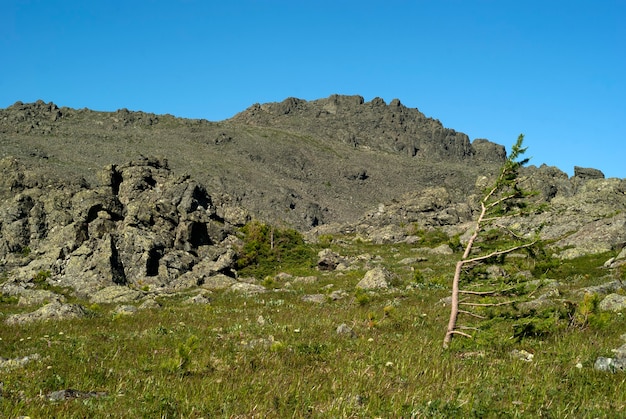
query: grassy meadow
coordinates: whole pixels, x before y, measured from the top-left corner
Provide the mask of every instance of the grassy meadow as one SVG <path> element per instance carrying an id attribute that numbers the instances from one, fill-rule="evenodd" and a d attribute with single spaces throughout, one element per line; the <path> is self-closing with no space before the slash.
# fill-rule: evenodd
<path id="1" fill-rule="evenodd" d="M 143 417 L 148 418 L 422 418 L 501 418 L 514 417 L 585 418 L 626 416 L 626 374 L 594 371 L 597 356 L 611 356 L 611 349 L 621 346 L 620 335 L 626 332 L 626 319 L 618 313 L 602 314 L 589 307 L 580 321 L 583 296 L 573 292 L 581 287 L 610 281 L 612 273 L 599 267 L 613 254 L 605 254 L 564 262 L 517 257 L 500 261 L 506 269 L 533 271 L 535 279 L 557 279 L 560 305 L 545 312 L 519 314 L 514 305 L 480 309 L 482 320 L 463 317 L 459 320 L 472 327 L 473 339 L 457 336 L 448 350 L 441 349 L 450 309 L 439 300 L 449 295 L 449 285 L 458 255 L 437 255 L 413 244 L 375 245 L 350 237 L 325 237 L 319 245 L 298 244 L 293 259 L 286 247 L 280 255 L 255 260 L 254 253 L 263 249 L 249 246 L 241 276 L 254 276 L 268 291 L 250 296 L 227 291 L 193 290 L 186 296 L 157 297 L 160 308 L 138 310 L 134 315 L 115 314 L 115 306 L 84 304 L 90 312 L 87 318 L 9 326 L 3 322 L 8 315 L 38 308 L 18 305 L 16 299 L 4 296 L 0 301 L 0 357 L 18 358 L 37 353 L 40 357 L 19 368 L 0 370 L 0 417 L 65 418 Z M 368 268 L 382 265 L 396 275 L 389 290 L 370 292 L 354 288 Z M 323 272 L 315 268 L 317 251 L 325 247 L 356 260 L 351 270 Z M 98 395 L 50 402 L 49 393 L 67 388 Z M 182 304 L 185 299 L 203 292 L 210 300 L 210 304 Z M 303 295 L 326 294 L 325 302 L 302 301 Z M 530 362 L 511 355 L 515 349 L 535 355 Z M 302 282 L 276 273 L 316 277 Z M 350 327 L 355 335 L 336 333 L 341 323 Z M 433 237 L 432 247 L 447 238 Z M 515 293 L 505 298 L 533 298 Z M 506 286 L 520 279 L 511 275 Z M 409 257 L 417 258 L 416 263 L 405 263 Z"/>

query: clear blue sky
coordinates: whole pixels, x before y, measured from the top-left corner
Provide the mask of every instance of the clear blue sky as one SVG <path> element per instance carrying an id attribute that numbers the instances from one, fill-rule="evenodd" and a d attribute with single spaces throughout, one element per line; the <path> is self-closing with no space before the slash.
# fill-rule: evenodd
<path id="1" fill-rule="evenodd" d="M 121 108 L 217 121 L 230 117 L 254 103 L 275 102 L 291 96 L 311 100 L 335 94 L 360 94 L 368 101 L 377 96 L 389 101 L 395 98 L 471 138 L 486 138 L 509 147 L 520 133 L 525 133 L 532 165 L 547 163 L 573 175 L 573 165 L 602 169 L 608 177 L 626 177 L 626 0 L 497 0 L 487 1 L 457 0 L 375 1 L 169 0 L 141 1 L 3 0 L 0 15 L 0 108 L 18 101 L 50 100 L 61 106 L 111 111 Z"/>

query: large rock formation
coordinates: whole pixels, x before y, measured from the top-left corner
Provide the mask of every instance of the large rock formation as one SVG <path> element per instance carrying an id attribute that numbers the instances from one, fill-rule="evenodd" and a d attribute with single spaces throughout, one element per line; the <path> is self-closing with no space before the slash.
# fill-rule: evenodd
<path id="1" fill-rule="evenodd" d="M 3 195 L 14 194 L 0 206 L 0 259 L 5 267 L 15 267 L 9 282 L 3 287 L 15 294 L 28 287 L 37 278 L 55 286 L 70 287 L 82 296 L 89 297 L 98 290 L 114 285 L 128 285 L 141 290 L 174 289 L 200 285 L 208 277 L 221 273 L 235 278 L 233 245 L 239 240 L 233 235 L 236 226 L 248 220 L 244 212 L 224 202 L 216 202 L 202 185 L 186 176 L 175 177 L 164 160 L 143 158 L 120 166 L 111 165 L 99 173 L 100 185 L 91 188 L 83 182 L 66 184 L 58 180 L 42 179 L 28 183 L 23 180 L 33 175 L 12 158 L 0 161 L 4 183 L 1 187 Z M 193 269 L 202 266 L 203 270 Z"/>
<path id="2" fill-rule="evenodd" d="M 575 176 L 571 178 L 557 168 L 543 166 L 525 168 L 521 173 L 522 182 L 528 190 L 538 191 L 529 201 L 536 209 L 526 216 L 507 217 L 498 220 L 498 225 L 510 227 L 523 233 L 539 232 L 542 239 L 548 241 L 555 254 L 564 259 L 574 258 L 582 255 L 601 253 L 626 247 L 626 179 L 606 178 L 595 176 Z M 377 243 L 417 242 L 420 238 L 414 236 L 414 229 L 425 230 L 440 229 L 451 235 L 462 235 L 472 229 L 478 206 L 479 193 L 468 195 L 464 200 L 455 200 L 445 187 L 434 187 L 406 194 L 393 201 L 377 205 L 353 223 L 330 224 L 318 227 L 308 232 L 311 238 L 321 234 L 344 233 L 353 233 Z M 476 192 L 489 185 L 490 179 L 480 175 L 476 181 Z"/>

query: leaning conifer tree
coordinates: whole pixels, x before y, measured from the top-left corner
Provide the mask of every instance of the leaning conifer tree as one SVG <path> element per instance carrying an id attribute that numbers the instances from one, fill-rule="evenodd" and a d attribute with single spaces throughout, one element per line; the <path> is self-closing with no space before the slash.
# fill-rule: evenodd
<path id="1" fill-rule="evenodd" d="M 460 313 L 476 317 L 482 317 L 470 311 L 472 307 L 506 304 L 511 302 L 488 304 L 473 303 L 459 300 L 460 295 L 471 296 L 479 296 L 496 295 L 504 290 L 498 289 L 483 291 L 460 290 L 460 284 L 461 276 L 463 272 L 491 259 L 522 249 L 532 247 L 537 241 L 536 237 L 524 238 L 509 229 L 499 228 L 496 222 L 504 217 L 520 214 L 525 205 L 523 199 L 532 194 L 520 187 L 519 169 L 528 162 L 528 158 L 520 159 L 527 149 L 522 146 L 524 135 L 520 134 L 509 155 L 502 167 L 494 184 L 485 191 L 480 203 L 480 210 L 476 219 L 473 232 L 466 245 L 462 257 L 456 264 L 452 287 L 450 316 L 447 330 L 443 343 L 444 348 L 448 347 L 452 338 L 455 334 L 472 338 L 470 334 L 463 331 L 469 328 L 457 325 L 457 320 Z M 477 241 L 480 236 L 488 228 L 498 228 L 504 230 L 503 233 L 510 235 L 513 240 L 508 246 L 483 254 L 470 257 Z M 469 307 L 470 310 L 459 309 L 460 306 Z"/>

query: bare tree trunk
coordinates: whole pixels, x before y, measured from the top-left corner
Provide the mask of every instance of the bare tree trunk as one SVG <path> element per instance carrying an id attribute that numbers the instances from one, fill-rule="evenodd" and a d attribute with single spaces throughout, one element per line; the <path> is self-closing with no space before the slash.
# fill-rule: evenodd
<path id="1" fill-rule="evenodd" d="M 451 304 L 451 311 L 447 331 L 443 343 L 443 348 L 448 348 L 450 342 L 454 333 L 458 333 L 456 330 L 456 326 L 459 310 L 459 286 L 460 278 L 463 266 L 466 263 L 474 243 L 481 229 L 481 223 L 486 211 L 486 208 L 483 202 L 481 202 L 481 212 L 475 226 L 475 230 L 468 242 L 462 257 L 457 263 L 455 268 L 455 272 L 452 285 Z"/>

